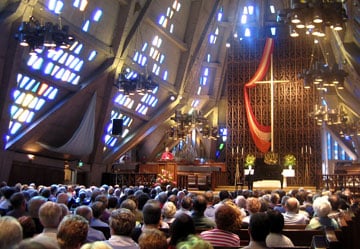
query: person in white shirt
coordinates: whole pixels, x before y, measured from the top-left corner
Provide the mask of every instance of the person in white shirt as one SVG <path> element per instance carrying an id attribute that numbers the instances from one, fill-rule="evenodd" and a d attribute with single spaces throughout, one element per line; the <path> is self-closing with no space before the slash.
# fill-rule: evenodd
<path id="1" fill-rule="evenodd" d="M 294 245 L 290 239 L 286 236 L 282 234 L 281 233 L 284 226 L 284 218 L 282 214 L 278 211 L 274 210 L 271 210 L 267 211 L 268 216 L 270 225 L 270 233 L 267 235 L 266 240 L 266 246 L 271 247 L 294 247 Z"/>
<path id="2" fill-rule="evenodd" d="M 286 225 L 299 224 L 306 224 L 309 222 L 309 218 L 303 214 L 301 213 L 299 213 L 299 209 L 300 205 L 298 200 L 296 198 L 292 197 L 286 201 L 285 208 L 286 212 L 284 214 L 283 212 L 285 226 Z"/>

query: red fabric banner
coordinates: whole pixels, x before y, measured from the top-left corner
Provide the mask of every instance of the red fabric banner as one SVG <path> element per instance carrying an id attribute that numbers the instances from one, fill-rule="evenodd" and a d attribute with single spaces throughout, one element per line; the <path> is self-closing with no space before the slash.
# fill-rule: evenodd
<path id="1" fill-rule="evenodd" d="M 265 76 L 268 70 L 269 66 L 271 62 L 271 55 L 273 50 L 274 44 L 274 39 L 268 38 L 266 42 L 261 60 L 256 72 L 250 80 L 245 84 L 244 89 L 245 108 L 249 126 L 250 132 L 256 146 L 260 151 L 264 153 L 268 152 L 271 146 L 271 126 L 265 126 L 260 124 L 256 118 L 253 111 L 249 98 L 249 92 L 248 94 L 249 89 L 255 87 L 257 81 L 261 81 Z"/>

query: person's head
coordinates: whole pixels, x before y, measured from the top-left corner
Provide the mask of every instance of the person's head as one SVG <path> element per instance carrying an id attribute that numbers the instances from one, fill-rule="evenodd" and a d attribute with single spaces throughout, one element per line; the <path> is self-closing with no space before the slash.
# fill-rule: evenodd
<path id="1" fill-rule="evenodd" d="M 62 216 L 62 210 L 60 206 L 56 203 L 48 201 L 41 206 L 39 210 L 39 218 L 41 223 L 44 227 L 45 228 L 57 228 L 61 220 Z"/>
<path id="2" fill-rule="evenodd" d="M 331 195 L 330 195 L 328 199 L 331 205 L 332 209 L 332 210 L 337 211 L 338 211 L 338 210 L 340 206 L 340 199 L 338 195 L 334 194 L 333 194 Z"/>
<path id="3" fill-rule="evenodd" d="M 66 215 L 63 219 L 59 225 L 57 232 L 57 240 L 59 245 L 61 249 L 78 249 L 86 240 L 89 227 L 88 222 L 86 219 L 79 215 Z"/>
<path id="4" fill-rule="evenodd" d="M 207 200 L 208 203 L 212 204 L 214 200 L 214 196 L 213 191 L 209 190 L 207 191 L 206 191 L 204 195 L 206 200 Z"/>
<path id="5" fill-rule="evenodd" d="M 242 195 L 238 195 L 235 199 L 235 201 L 236 205 L 240 208 L 244 208 L 245 210 L 246 206 L 246 198 Z"/>
<path id="6" fill-rule="evenodd" d="M 190 210 L 192 207 L 193 202 L 191 197 L 190 196 L 186 196 L 182 199 L 181 204 L 181 206 L 183 209 Z"/>
<path id="7" fill-rule="evenodd" d="M 266 238 L 270 231 L 270 224 L 269 219 L 267 213 L 254 213 L 250 218 L 250 220 L 248 230 L 252 240 L 260 242 L 264 242 Z"/>
<path id="8" fill-rule="evenodd" d="M 130 236 L 132 231 L 135 227 L 136 221 L 135 216 L 129 209 L 123 208 L 118 208 L 120 209 L 113 210 L 111 213 L 109 220 L 109 224 L 111 231 L 111 233 L 115 235 Z"/>
<path id="9" fill-rule="evenodd" d="M 284 217 L 279 211 L 275 210 L 268 210 L 267 213 L 269 219 L 270 227 L 270 232 L 275 233 L 281 233 L 282 229 L 283 231 L 284 223 Z"/>
<path id="10" fill-rule="evenodd" d="M 15 192 L 10 198 L 10 202 L 13 209 L 19 209 L 21 208 L 25 210 L 26 206 L 26 202 L 24 194 L 21 192 Z"/>
<path id="11" fill-rule="evenodd" d="M 247 198 L 246 205 L 246 209 L 250 212 L 248 213 L 253 214 L 259 212 L 261 208 L 261 203 L 259 199 L 255 197 L 251 197 Z"/>
<path id="12" fill-rule="evenodd" d="M 194 198 L 193 205 L 193 210 L 199 213 L 203 214 L 204 212 L 207 207 L 207 203 L 206 199 L 204 195 L 199 194 Z"/>
<path id="13" fill-rule="evenodd" d="M 13 217 L 9 216 L 2 216 L 4 217 L 0 217 L 0 249 L 11 249 L 15 247 L 23 238 L 23 233 L 21 225 L 18 220 Z"/>
<path id="14" fill-rule="evenodd" d="M 313 207 L 315 215 L 319 217 L 327 217 L 331 210 L 331 206 L 330 202 L 327 199 L 327 197 L 319 197 L 315 199 L 313 203 Z"/>
<path id="15" fill-rule="evenodd" d="M 130 211 L 134 213 L 136 211 L 137 207 L 136 202 L 134 200 L 130 199 L 126 199 L 121 203 L 120 208 L 125 208 L 130 210 Z"/>
<path id="16" fill-rule="evenodd" d="M 163 206 L 161 212 L 162 212 L 162 216 L 165 218 L 172 218 L 174 217 L 177 210 L 175 204 L 173 202 L 169 201 L 167 201 Z"/>
<path id="17" fill-rule="evenodd" d="M 78 215 L 82 216 L 83 217 L 89 222 L 90 222 L 93 216 L 93 214 L 92 210 L 89 206 L 84 205 L 77 207 L 75 210 L 75 214 Z"/>
<path id="18" fill-rule="evenodd" d="M 103 202 L 99 201 L 94 201 L 96 202 L 92 203 L 91 207 L 93 212 L 93 216 L 94 218 L 98 218 L 102 215 L 106 208 L 105 204 Z"/>
<path id="19" fill-rule="evenodd" d="M 43 205 L 46 201 L 46 199 L 44 197 L 40 196 L 35 196 L 31 198 L 28 203 L 28 207 L 29 215 L 33 218 L 39 218 L 39 210 L 42 204 Z"/>
<path id="20" fill-rule="evenodd" d="M 219 192 L 219 197 L 221 202 L 222 201 L 226 199 L 231 198 L 231 197 L 230 193 L 226 190 L 222 190 Z"/>
<path id="21" fill-rule="evenodd" d="M 95 197 L 95 201 L 99 201 L 103 203 L 104 203 L 106 209 L 108 205 L 108 199 L 107 195 L 103 194 L 100 194 Z"/>
<path id="22" fill-rule="evenodd" d="M 273 192 L 271 195 L 270 200 L 273 205 L 276 205 L 280 203 L 280 196 L 277 192 Z"/>
<path id="23" fill-rule="evenodd" d="M 185 249 L 183 248 L 190 249 L 213 249 L 213 247 L 209 242 L 204 240 L 199 237 L 192 234 L 185 239 L 185 240 L 180 242 L 176 245 L 176 249 Z"/>
<path id="24" fill-rule="evenodd" d="M 219 229 L 227 231 L 231 231 L 233 230 L 233 226 L 236 225 L 236 224 L 239 219 L 239 215 L 241 214 L 236 212 L 235 208 L 229 205 L 221 205 L 216 209 L 215 214 L 215 219 L 216 227 Z"/>
<path id="25" fill-rule="evenodd" d="M 189 234 L 195 234 L 195 227 L 193 219 L 188 215 L 184 213 L 180 213 L 175 219 L 171 225 L 170 228 L 170 233 L 171 237 L 169 245 L 175 245 L 180 241 L 185 240 Z"/>
<path id="26" fill-rule="evenodd" d="M 29 216 L 22 216 L 18 218 L 18 220 L 22 227 L 23 231 L 23 239 L 28 238 L 29 238 L 33 237 L 36 233 L 36 226 L 34 220 Z"/>
<path id="27" fill-rule="evenodd" d="M 80 249 L 112 249 L 112 247 L 110 245 L 103 241 L 95 241 L 97 242 L 87 243 L 83 245 L 82 245 Z"/>
<path id="28" fill-rule="evenodd" d="M 144 206 L 142 212 L 143 210 L 143 216 L 144 224 L 147 225 L 158 225 L 160 221 L 161 217 L 161 207 L 159 202 L 155 200 L 150 199 Z"/>
<path id="29" fill-rule="evenodd" d="M 167 239 L 164 233 L 161 231 L 157 229 L 145 229 L 141 234 L 138 241 L 139 241 L 139 245 L 140 249 L 167 249 L 168 247 Z"/>
<path id="30" fill-rule="evenodd" d="M 286 201 L 285 206 L 285 208 L 287 212 L 289 212 L 298 213 L 299 209 L 299 202 L 295 197 L 291 197 Z"/>
<path id="31" fill-rule="evenodd" d="M 66 205 L 68 205 L 69 199 L 69 197 L 67 193 L 62 192 L 57 194 L 56 202 L 58 203 L 62 203 Z"/>

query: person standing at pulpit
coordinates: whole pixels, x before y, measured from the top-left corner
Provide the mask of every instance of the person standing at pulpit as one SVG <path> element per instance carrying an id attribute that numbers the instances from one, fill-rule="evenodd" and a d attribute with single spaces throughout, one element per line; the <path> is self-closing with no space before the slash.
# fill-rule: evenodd
<path id="1" fill-rule="evenodd" d="M 174 155 L 169 151 L 169 147 L 166 147 L 165 149 L 165 153 L 164 151 L 161 156 L 161 160 L 174 160 Z"/>

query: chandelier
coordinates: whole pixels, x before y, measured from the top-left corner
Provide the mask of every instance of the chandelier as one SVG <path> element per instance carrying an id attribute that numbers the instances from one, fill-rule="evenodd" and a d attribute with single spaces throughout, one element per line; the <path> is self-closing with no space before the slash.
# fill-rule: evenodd
<path id="1" fill-rule="evenodd" d="M 309 1 L 291 0 L 291 9 L 284 9 L 279 11 L 277 19 L 279 23 L 284 23 L 289 25 L 291 37 L 298 37 L 303 34 L 310 35 L 317 37 L 325 37 L 325 27 L 329 27 L 337 31 L 342 30 L 344 24 L 347 20 L 348 17 L 345 10 L 342 5 L 342 1 L 338 1 L 318 0 Z"/>
<path id="2" fill-rule="evenodd" d="M 69 26 L 65 25 L 58 24 L 54 24 L 50 22 L 46 22 L 43 26 L 35 17 L 31 16 L 28 22 L 22 22 L 19 27 L 18 31 L 15 35 L 15 39 L 17 39 L 20 45 L 25 47 L 29 47 L 29 54 L 33 54 L 40 53 L 45 49 L 52 49 L 54 50 L 59 48 L 64 49 L 68 49 L 73 44 L 75 40 L 73 36 L 69 34 Z"/>
<path id="3" fill-rule="evenodd" d="M 317 125 L 321 125 L 324 123 L 328 125 L 341 125 L 345 124 L 348 120 L 348 118 L 347 114 L 344 109 L 343 106 L 338 106 L 334 108 L 330 108 L 325 104 L 321 105 L 317 105 L 317 103 L 314 107 L 314 111 L 309 114 L 312 117 L 316 120 L 317 124 Z"/>
<path id="4" fill-rule="evenodd" d="M 181 139 L 185 139 L 193 130 L 197 131 L 201 134 L 203 138 L 216 139 L 219 137 L 218 131 L 218 127 L 213 127 L 209 124 L 209 120 L 205 117 L 198 111 L 194 111 L 191 113 L 183 113 L 180 111 L 176 111 L 174 116 L 170 119 L 175 123 L 170 128 L 167 133 L 170 139 L 176 140 Z"/>
<path id="5" fill-rule="evenodd" d="M 118 88 L 119 91 L 124 93 L 124 95 L 135 95 L 135 93 L 139 94 L 140 95 L 144 95 L 147 93 L 153 93 L 158 86 L 158 84 L 153 81 L 151 75 L 147 76 L 135 74 L 131 72 L 124 72 L 120 73 L 118 78 L 114 85 Z"/>
<path id="6" fill-rule="evenodd" d="M 330 68 L 328 64 L 317 61 L 308 69 L 304 70 L 304 73 L 299 74 L 299 78 L 304 80 L 304 88 L 310 88 L 313 83 L 317 90 L 327 91 L 329 87 L 333 86 L 340 90 L 344 88 L 344 82 L 345 78 L 348 74 L 344 70 L 340 69 L 338 64 L 336 63 Z"/>

